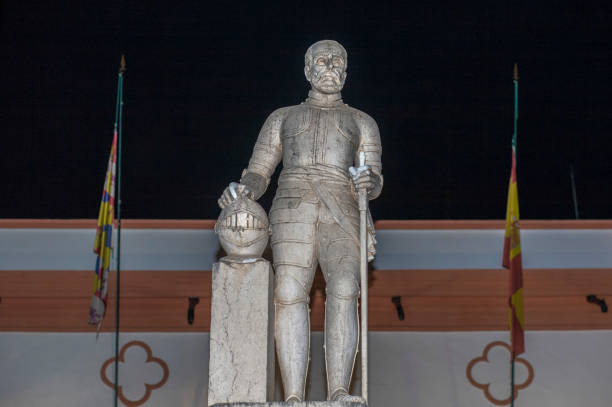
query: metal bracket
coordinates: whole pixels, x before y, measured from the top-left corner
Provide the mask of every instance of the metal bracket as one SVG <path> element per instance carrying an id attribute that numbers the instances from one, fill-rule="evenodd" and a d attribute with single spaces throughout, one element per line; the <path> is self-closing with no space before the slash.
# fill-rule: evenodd
<path id="1" fill-rule="evenodd" d="M 200 303 L 199 302 L 199 297 L 189 297 L 189 305 L 187 313 L 187 320 L 189 325 L 193 325 L 195 314 L 195 306 Z"/>
<path id="2" fill-rule="evenodd" d="M 600 306 L 601 310 L 602 313 L 606 313 L 608 311 L 608 307 L 605 301 L 605 299 L 602 299 L 598 298 L 595 294 L 591 294 L 586 297 L 588 303 L 593 303 Z"/>
<path id="3" fill-rule="evenodd" d="M 403 321 L 405 317 L 404 311 L 401 302 L 401 296 L 393 296 L 392 299 L 391 299 L 396 308 L 398 319 L 401 321 Z"/>

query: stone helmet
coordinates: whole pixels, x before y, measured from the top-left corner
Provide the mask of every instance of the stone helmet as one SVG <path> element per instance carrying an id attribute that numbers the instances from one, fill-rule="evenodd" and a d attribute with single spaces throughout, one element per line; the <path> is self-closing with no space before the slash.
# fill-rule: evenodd
<path id="1" fill-rule="evenodd" d="M 219 238 L 222 247 L 230 258 L 260 258 L 267 245 L 269 236 L 269 225 L 268 218 L 264 209 L 255 201 L 245 196 L 240 196 L 228 205 L 224 207 L 215 225 L 214 229 Z"/>

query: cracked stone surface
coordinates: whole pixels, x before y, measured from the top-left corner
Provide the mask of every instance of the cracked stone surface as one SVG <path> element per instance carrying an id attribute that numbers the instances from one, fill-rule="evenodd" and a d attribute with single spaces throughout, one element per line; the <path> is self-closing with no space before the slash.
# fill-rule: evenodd
<path id="1" fill-rule="evenodd" d="M 252 263 L 235 263 L 224 258 L 213 265 L 213 272 L 211 309 L 208 405 L 239 402 L 265 402 L 274 396 L 274 387 L 273 278 L 272 267 L 268 261 L 260 259 Z"/>

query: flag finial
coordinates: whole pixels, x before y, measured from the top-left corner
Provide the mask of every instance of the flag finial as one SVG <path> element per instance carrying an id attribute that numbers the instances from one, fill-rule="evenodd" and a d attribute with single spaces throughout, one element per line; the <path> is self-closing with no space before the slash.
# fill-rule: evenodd
<path id="1" fill-rule="evenodd" d="M 119 72 L 124 72 L 126 71 L 126 67 L 125 56 L 123 53 L 121 56 L 120 67 Z"/>
<path id="2" fill-rule="evenodd" d="M 519 77 L 518 76 L 518 67 L 516 63 L 514 64 L 513 75 L 513 79 L 514 81 L 518 81 Z"/>

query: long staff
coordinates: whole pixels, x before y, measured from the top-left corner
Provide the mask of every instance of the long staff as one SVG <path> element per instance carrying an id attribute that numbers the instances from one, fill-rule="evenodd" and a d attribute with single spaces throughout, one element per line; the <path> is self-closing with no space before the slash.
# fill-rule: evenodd
<path id="1" fill-rule="evenodd" d="M 358 200 L 360 216 L 360 266 L 361 288 L 361 351 L 362 373 L 361 392 L 363 398 L 367 404 L 368 396 L 368 346 L 367 342 L 368 334 L 368 276 L 367 247 L 367 219 L 368 205 L 367 192 L 366 188 L 358 188 Z M 359 167 L 365 167 L 365 153 L 360 151 L 359 158 Z"/>

